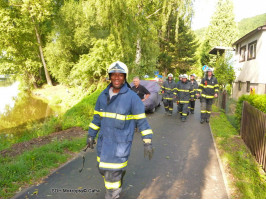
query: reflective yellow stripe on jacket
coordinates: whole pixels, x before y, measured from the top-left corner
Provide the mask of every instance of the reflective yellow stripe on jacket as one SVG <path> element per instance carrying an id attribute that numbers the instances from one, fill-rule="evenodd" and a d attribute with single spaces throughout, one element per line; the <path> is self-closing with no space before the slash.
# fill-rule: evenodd
<path id="1" fill-rule="evenodd" d="M 148 135 L 149 134 L 153 134 L 153 131 L 150 129 L 146 129 L 148 130 L 141 131 L 142 136 Z"/>
<path id="2" fill-rule="evenodd" d="M 202 94 L 202 98 L 203 97 L 210 99 L 214 98 L 214 96 L 213 96 Z"/>
<path id="3" fill-rule="evenodd" d="M 90 122 L 89 127 L 95 130 L 99 130 L 101 128 L 93 123 L 91 123 Z"/>
<path id="4" fill-rule="evenodd" d="M 123 115 L 115 113 L 103 112 L 101 112 L 94 110 L 94 114 L 97 114 L 101 116 L 101 117 L 112 118 L 120 120 L 129 120 L 138 119 L 142 119 L 146 118 L 146 117 L 145 113 L 143 113 L 136 115 Z"/>

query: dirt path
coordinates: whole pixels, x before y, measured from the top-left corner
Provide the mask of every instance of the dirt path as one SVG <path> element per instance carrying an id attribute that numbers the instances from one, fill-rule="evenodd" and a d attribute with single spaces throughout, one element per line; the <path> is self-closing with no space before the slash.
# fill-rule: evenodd
<path id="1" fill-rule="evenodd" d="M 58 140 L 61 141 L 66 139 L 69 140 L 76 137 L 83 137 L 86 133 L 87 132 L 78 127 L 74 127 L 69 129 L 53 133 L 47 136 L 36 138 L 32 139 L 32 140 L 15 144 L 11 147 L 7 149 L 0 151 L 0 156 L 4 156 L 5 157 L 9 156 L 10 157 L 19 155 L 26 151 L 33 149 L 34 147 L 38 147 L 49 143 L 54 140 Z"/>

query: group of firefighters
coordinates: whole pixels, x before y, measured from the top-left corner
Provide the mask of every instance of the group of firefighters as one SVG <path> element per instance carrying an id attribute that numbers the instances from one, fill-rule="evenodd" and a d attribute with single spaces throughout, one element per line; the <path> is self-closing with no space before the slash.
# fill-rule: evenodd
<path id="1" fill-rule="evenodd" d="M 209 120 L 212 108 L 213 99 L 218 96 L 218 83 L 216 78 L 214 77 L 212 68 L 208 68 L 206 72 L 206 76 L 202 79 L 199 85 L 195 79 L 195 74 L 190 74 L 190 81 L 187 74 L 181 74 L 179 77 L 179 81 L 176 83 L 173 78 L 173 74 L 168 74 L 168 77 L 161 87 L 161 92 L 163 96 L 163 101 L 165 110 L 167 114 L 171 116 L 173 112 L 173 106 L 175 100 L 178 106 L 178 111 L 181 117 L 181 121 L 185 122 L 187 117 L 189 113 L 194 114 L 195 104 L 195 99 L 200 99 L 201 105 L 201 119 L 200 123 L 209 122 Z"/>
<path id="2" fill-rule="evenodd" d="M 128 67 L 123 63 L 118 61 L 111 64 L 108 70 L 109 77 L 111 82 L 98 98 L 95 107 L 93 119 L 89 126 L 87 141 L 87 148 L 93 149 L 94 147 L 96 136 L 98 136 L 97 141 L 97 167 L 104 180 L 106 191 L 105 198 L 119 198 L 122 188 L 122 183 L 131 149 L 135 128 L 137 127 L 142 136 L 144 148 L 144 157 L 151 159 L 153 155 L 152 138 L 153 132 L 146 118 L 144 105 L 141 99 L 130 87 L 127 82 L 128 72 Z M 202 117 L 201 122 L 208 121 L 211 110 L 212 98 L 217 97 L 218 87 L 216 78 L 212 74 L 212 70 L 209 70 L 206 77 L 202 79 L 201 84 L 198 86 L 193 74 L 189 82 L 187 75 L 180 76 L 180 81 L 177 83 L 174 82 L 172 73 L 168 75 L 168 80 L 164 82 L 162 89 L 164 106 L 167 113 L 172 114 L 173 108 L 173 101 L 176 97 L 178 104 L 178 109 L 183 121 L 186 120 L 189 110 L 194 111 L 195 99 L 200 97 L 201 101 L 201 111 Z"/>

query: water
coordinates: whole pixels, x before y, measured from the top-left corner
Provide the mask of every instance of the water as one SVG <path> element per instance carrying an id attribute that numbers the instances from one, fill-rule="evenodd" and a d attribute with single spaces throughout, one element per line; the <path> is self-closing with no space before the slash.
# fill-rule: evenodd
<path id="1" fill-rule="evenodd" d="M 16 140 L 23 136 L 22 133 L 24 134 L 27 127 L 35 123 L 42 122 L 46 119 L 52 116 L 59 114 L 59 112 L 54 110 L 49 107 L 47 103 L 33 97 L 32 97 L 30 93 L 25 91 L 21 92 L 19 89 L 19 82 L 11 82 L 7 80 L 5 81 L 0 81 L 0 140 L 1 138 L 0 145 L 4 140 L 8 139 L 16 138 Z M 14 140 L 10 140 L 11 143 L 17 142 Z"/>

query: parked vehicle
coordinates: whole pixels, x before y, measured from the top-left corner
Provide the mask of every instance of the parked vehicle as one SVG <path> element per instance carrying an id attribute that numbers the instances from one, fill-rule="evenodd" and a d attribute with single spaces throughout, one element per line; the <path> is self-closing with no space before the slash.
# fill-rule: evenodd
<path id="1" fill-rule="evenodd" d="M 140 80 L 140 84 L 144 86 L 150 93 L 150 95 L 148 99 L 143 102 L 145 106 L 145 112 L 155 112 L 155 109 L 160 106 L 160 102 L 162 101 L 162 95 L 158 93 L 160 93 L 160 86 L 157 81 Z M 132 86 L 133 86 L 133 83 L 129 84 Z"/>

